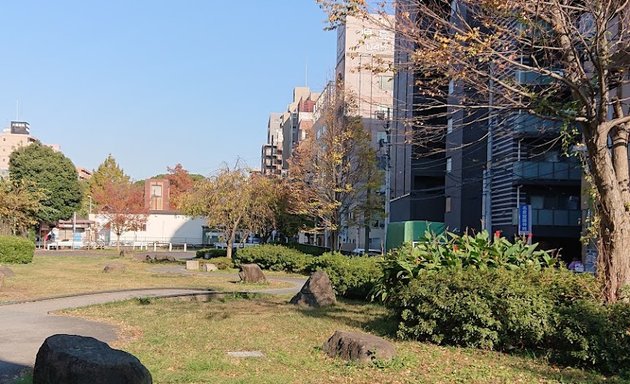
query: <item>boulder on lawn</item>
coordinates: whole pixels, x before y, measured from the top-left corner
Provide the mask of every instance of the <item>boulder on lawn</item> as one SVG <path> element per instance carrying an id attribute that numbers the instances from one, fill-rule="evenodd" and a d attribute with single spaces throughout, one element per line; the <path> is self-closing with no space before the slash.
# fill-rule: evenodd
<path id="1" fill-rule="evenodd" d="M 394 345 L 385 339 L 373 335 L 362 333 L 341 331 L 337 330 L 328 340 L 323 347 L 323 351 L 332 357 L 339 357 L 345 360 L 349 360 L 364 363 L 369 363 L 377 360 L 382 361 L 386 361 L 390 360 L 396 356 L 396 350 Z"/>
<path id="2" fill-rule="evenodd" d="M 209 263 L 205 264 L 205 271 L 209 272 L 213 271 L 217 271 L 218 269 L 217 265 L 216 265 L 212 263 Z"/>
<path id="3" fill-rule="evenodd" d="M 0 273 L 1 273 L 6 277 L 12 277 L 15 275 L 13 271 L 9 268 L 5 266 L 1 266 L 0 264 Z"/>
<path id="4" fill-rule="evenodd" d="M 97 384 L 123 383 L 132 384 L 152 384 L 151 374 L 141 362 L 134 356 L 126 352 L 110 348 L 109 345 L 94 338 L 72 335 L 57 334 L 49 337 L 44 341 L 37 354 L 33 374 L 33 384 L 54 384 L 58 383 Z"/>
<path id="5" fill-rule="evenodd" d="M 290 303 L 312 307 L 323 307 L 333 305 L 336 303 L 336 299 L 332 284 L 326 272 L 322 271 L 315 271 L 309 278 L 298 293 L 291 299 Z"/>
<path id="6" fill-rule="evenodd" d="M 239 276 L 242 282 L 247 283 L 266 283 L 266 279 L 260 267 L 256 264 L 241 264 L 240 269 Z"/>
<path id="7" fill-rule="evenodd" d="M 104 273 L 121 272 L 125 272 L 126 268 L 125 264 L 119 263 L 108 263 L 110 264 L 106 264 L 103 270 Z"/>

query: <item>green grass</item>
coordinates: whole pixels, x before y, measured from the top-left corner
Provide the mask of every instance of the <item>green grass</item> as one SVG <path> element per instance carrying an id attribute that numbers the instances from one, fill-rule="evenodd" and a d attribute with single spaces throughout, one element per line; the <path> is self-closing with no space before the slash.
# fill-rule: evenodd
<path id="1" fill-rule="evenodd" d="M 31 264 L 6 265 L 13 270 L 16 276 L 4 279 L 4 285 L 0 290 L 0 303 L 7 302 L 29 300 L 74 294 L 114 290 L 146 288 L 196 288 L 228 291 L 239 290 L 257 290 L 263 288 L 287 288 L 291 284 L 280 282 L 272 282 L 266 286 L 238 283 L 235 270 L 181 274 L 158 272 L 154 269 L 173 264 L 153 263 L 146 263 L 132 260 L 129 256 L 122 259 L 112 252 L 89 252 L 75 251 L 70 254 L 62 254 L 52 251 L 41 254 L 36 254 Z M 123 263 L 126 267 L 126 272 L 103 273 L 103 267 L 109 263 Z M 265 274 L 269 276 L 288 276 L 285 274 Z"/>
<path id="2" fill-rule="evenodd" d="M 287 304 L 285 299 L 261 296 L 247 300 L 230 298 L 204 303 L 158 299 L 142 303 L 136 300 L 113 303 L 68 311 L 67 314 L 108 322 L 121 327 L 121 337 L 113 346 L 130 352 L 138 357 L 151 372 L 155 383 L 617 383 L 621 380 L 575 369 L 553 367 L 538 359 L 470 349 L 448 348 L 415 342 L 395 341 L 399 356 L 394 361 L 370 366 L 361 366 L 328 357 L 321 351 L 321 346 L 336 329 L 365 331 L 380 335 L 392 334 L 383 307 L 367 304 L 343 302 L 329 309 L 303 310 Z M 261 351 L 266 355 L 262 358 L 239 359 L 227 356 L 227 351 Z"/>

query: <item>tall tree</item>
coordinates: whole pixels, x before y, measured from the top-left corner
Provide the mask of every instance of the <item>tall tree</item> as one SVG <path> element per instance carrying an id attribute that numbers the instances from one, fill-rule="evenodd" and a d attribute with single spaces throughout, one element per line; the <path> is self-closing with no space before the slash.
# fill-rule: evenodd
<path id="1" fill-rule="evenodd" d="M 103 206 L 104 202 L 99 199 L 106 196 L 105 191 L 106 185 L 111 187 L 111 183 L 115 184 L 120 183 L 124 184 L 130 182 L 130 177 L 124 173 L 123 169 L 118 164 L 113 156 L 109 154 L 93 173 L 88 182 L 89 195 L 85 197 L 91 197 L 93 208 L 96 212 Z"/>
<path id="2" fill-rule="evenodd" d="M 630 3 L 626 0 L 456 0 L 411 0 L 398 3 L 396 24 L 383 27 L 395 29 L 400 41 L 406 41 L 400 48 L 409 47 L 407 68 L 425 75 L 414 86 L 426 102 L 413 107 L 426 112 L 444 105 L 470 114 L 481 109 L 489 110 L 492 120 L 507 120 L 516 113 L 525 113 L 535 117 L 555 121 L 569 128 L 576 128 L 575 144 L 584 147 L 587 168 L 597 193 L 595 208 L 600 218 L 598 222 L 599 241 L 598 274 L 604 281 L 604 294 L 607 301 L 613 302 L 621 298 L 623 289 L 630 281 L 630 193 L 628 157 L 628 141 L 630 134 L 629 94 L 630 36 Z M 383 12 L 369 8 L 368 2 L 361 0 L 319 0 L 329 13 L 332 26 L 339 24 L 347 14 L 358 14 L 368 17 L 370 12 Z M 453 87 L 467 91 L 460 97 L 452 98 L 443 88 L 444 79 L 451 80 Z M 427 120 L 410 122 L 438 133 L 443 132 Z"/>
<path id="3" fill-rule="evenodd" d="M 338 232 L 343 220 L 350 223 L 352 217 L 358 214 L 370 221 L 383 207 L 377 208 L 371 201 L 372 193 L 382 184 L 383 176 L 377 166 L 377 155 L 371 144 L 370 134 L 364 127 L 361 118 L 355 115 L 356 103 L 352 94 L 343 92 L 343 84 L 338 83 L 320 114 L 318 122 L 312 127 L 319 132 L 311 131 L 298 147 L 290 165 L 290 178 L 301 201 L 297 208 L 297 212 L 316 217 L 324 227 L 330 231 L 330 244 L 332 249 L 338 249 Z"/>
<path id="4" fill-rule="evenodd" d="M 236 235 L 240 231 L 258 227 L 263 222 L 267 220 L 272 213 L 265 205 L 269 200 L 261 197 L 268 194 L 260 190 L 263 185 L 263 181 L 251 176 L 245 169 L 237 165 L 234 169 L 224 168 L 214 176 L 196 182 L 190 191 L 182 195 L 181 202 L 181 209 L 189 215 L 206 217 L 209 227 L 222 231 L 227 245 L 227 256 L 231 258 Z"/>
<path id="5" fill-rule="evenodd" d="M 100 208 L 99 213 L 106 218 L 107 226 L 117 235 L 117 249 L 120 250 L 120 238 L 122 234 L 128 231 L 139 230 L 146 224 L 148 209 L 145 205 L 143 188 L 123 179 L 117 180 L 106 180 L 100 188 L 95 191 L 94 199 L 99 202 Z"/>
<path id="6" fill-rule="evenodd" d="M 41 191 L 46 195 L 42 201 L 42 209 L 38 210 L 37 220 L 51 224 L 61 219 L 69 219 L 80 206 L 82 195 L 75 166 L 63 153 L 55 151 L 51 148 L 37 142 L 16 150 L 11 154 L 9 162 L 9 176 L 11 180 L 18 183 L 23 182 L 30 187 L 32 192 Z"/>
<path id="7" fill-rule="evenodd" d="M 19 182 L 5 179 L 0 179 L 0 233 L 15 235 L 26 235 L 29 229 L 38 224 L 38 216 L 39 212 L 42 208 L 42 200 L 46 197 L 43 192 L 23 181 Z"/>

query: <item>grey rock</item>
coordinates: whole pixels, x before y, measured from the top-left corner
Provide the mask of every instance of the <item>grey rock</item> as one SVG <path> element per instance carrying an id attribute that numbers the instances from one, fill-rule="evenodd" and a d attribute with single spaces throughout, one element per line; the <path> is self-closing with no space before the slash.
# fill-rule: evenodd
<path id="1" fill-rule="evenodd" d="M 336 299 L 332 284 L 327 274 L 323 271 L 315 271 L 309 278 L 298 293 L 291 299 L 290 303 L 312 307 L 323 307 L 333 305 L 336 303 Z"/>
<path id="2" fill-rule="evenodd" d="M 240 269 L 239 276 L 242 282 L 247 283 L 266 283 L 266 279 L 260 267 L 256 264 L 241 264 Z"/>
<path id="3" fill-rule="evenodd" d="M 382 338 L 373 335 L 362 333 L 341 331 L 337 330 L 328 340 L 323 346 L 323 351 L 332 357 L 339 357 L 345 360 L 354 361 L 362 363 L 370 363 L 376 360 L 383 361 L 387 361 L 393 359 L 396 355 L 396 350 L 394 345 L 390 342 Z"/>
<path id="4" fill-rule="evenodd" d="M 9 268 L 5 266 L 1 266 L 0 264 L 0 273 L 1 273 L 6 277 L 12 277 L 15 275 L 13 271 Z"/>
<path id="5" fill-rule="evenodd" d="M 47 338 L 38 351 L 33 373 L 33 384 L 55 384 L 62 383 L 85 384 L 106 384 L 115 383 L 138 384 L 152 384 L 151 374 L 136 357 L 126 352 L 110 348 L 107 344 L 94 338 L 74 335 L 57 334 Z"/>
<path id="6" fill-rule="evenodd" d="M 125 264 L 119 263 L 109 263 L 103 268 L 103 272 L 105 273 L 120 272 L 125 272 L 126 268 Z"/>

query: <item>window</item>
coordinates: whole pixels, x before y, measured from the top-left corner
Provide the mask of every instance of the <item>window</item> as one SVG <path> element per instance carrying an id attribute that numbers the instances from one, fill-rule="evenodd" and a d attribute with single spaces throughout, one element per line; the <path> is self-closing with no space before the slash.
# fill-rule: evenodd
<path id="1" fill-rule="evenodd" d="M 453 120 L 452 118 L 448 118 L 447 123 L 447 133 L 451 133 L 453 130 Z"/>
<path id="2" fill-rule="evenodd" d="M 446 159 L 446 172 L 449 173 L 452 171 L 452 157 L 451 159 L 450 157 Z"/>
<path id="3" fill-rule="evenodd" d="M 455 89 L 455 82 L 454 80 L 450 80 L 449 83 L 449 95 L 452 95 L 454 93 Z"/>
<path id="4" fill-rule="evenodd" d="M 445 212 L 450 214 L 452 207 L 451 208 L 452 201 L 450 196 L 447 196 L 445 200 Z"/>
<path id="5" fill-rule="evenodd" d="M 161 197 L 162 195 L 162 185 L 156 184 L 155 184 L 151 186 L 151 196 L 156 197 Z"/>

